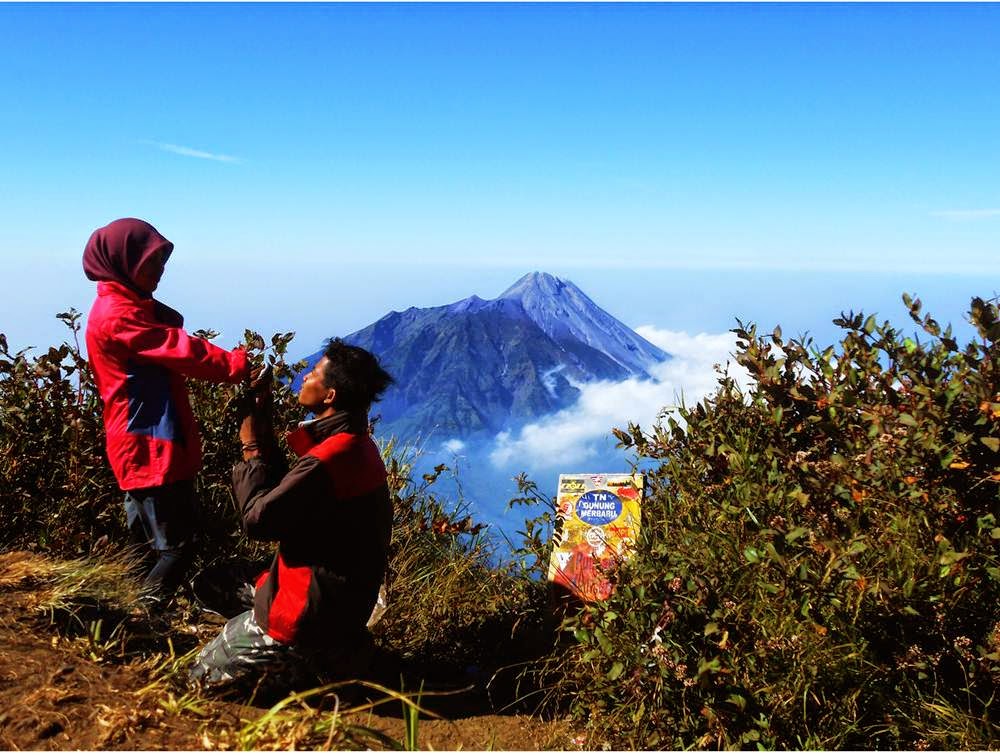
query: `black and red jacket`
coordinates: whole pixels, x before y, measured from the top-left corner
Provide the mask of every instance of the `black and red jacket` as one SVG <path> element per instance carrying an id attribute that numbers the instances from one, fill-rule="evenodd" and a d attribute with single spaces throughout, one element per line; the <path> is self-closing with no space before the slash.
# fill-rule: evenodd
<path id="1" fill-rule="evenodd" d="M 279 541 L 278 550 L 269 569 L 258 579 L 254 607 L 254 620 L 269 635 L 282 643 L 321 647 L 350 637 L 363 629 L 375 604 L 386 569 L 392 522 L 392 507 L 386 483 L 386 471 L 378 448 L 368 433 L 366 415 L 341 413 L 305 424 L 288 436 L 288 443 L 299 459 L 283 476 L 277 462 L 254 459 L 236 464 L 233 473 L 234 494 L 242 510 L 247 534 L 254 539 Z"/>

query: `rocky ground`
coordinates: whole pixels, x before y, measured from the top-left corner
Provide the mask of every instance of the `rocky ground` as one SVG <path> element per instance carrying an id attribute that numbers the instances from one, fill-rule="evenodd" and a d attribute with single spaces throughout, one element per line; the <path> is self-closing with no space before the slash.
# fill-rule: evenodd
<path id="1" fill-rule="evenodd" d="M 216 633 L 219 625 L 208 617 L 190 614 L 143 639 L 134 632 L 108 632 L 93 619 L 56 610 L 40 611 L 45 584 L 33 578 L 31 566 L 38 558 L 24 552 L 0 555 L 0 749 L 13 750 L 202 750 L 324 748 L 397 748 L 415 740 L 418 749 L 436 750 L 567 750 L 582 745 L 566 722 L 493 712 L 489 697 L 475 686 L 452 696 L 437 696 L 434 688 L 426 687 L 418 705 L 425 711 L 408 730 L 401 700 L 369 690 L 354 689 L 300 703 L 286 701 L 278 710 L 218 700 L 188 690 L 178 681 L 182 655 Z"/>

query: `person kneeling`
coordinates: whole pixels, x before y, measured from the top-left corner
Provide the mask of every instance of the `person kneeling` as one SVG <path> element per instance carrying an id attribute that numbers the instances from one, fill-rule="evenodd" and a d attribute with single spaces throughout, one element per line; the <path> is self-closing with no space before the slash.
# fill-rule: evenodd
<path id="1" fill-rule="evenodd" d="M 365 625 L 375 605 L 386 568 L 393 513 L 381 453 L 368 432 L 368 409 L 393 381 L 373 354 L 333 338 L 313 370 L 306 375 L 297 398 L 301 406 L 315 414 L 287 437 L 288 445 L 299 457 L 287 472 L 270 426 L 270 385 L 255 385 L 255 404 L 239 428 L 244 460 L 233 468 L 233 487 L 248 537 L 279 542 L 270 568 L 257 579 L 253 608 L 229 620 L 219 635 L 202 649 L 189 676 L 205 686 L 219 683 L 257 685 L 264 681 L 293 688 L 324 677 L 346 677 L 361 673 L 372 642 Z"/>

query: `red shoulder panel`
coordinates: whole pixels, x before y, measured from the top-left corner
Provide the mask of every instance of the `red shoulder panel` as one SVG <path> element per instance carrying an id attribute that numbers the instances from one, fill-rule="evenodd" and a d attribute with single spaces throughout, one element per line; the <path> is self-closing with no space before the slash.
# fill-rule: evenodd
<path id="1" fill-rule="evenodd" d="M 291 450 L 299 457 L 306 455 L 313 448 L 314 442 L 309 432 L 304 427 L 300 427 L 286 435 L 286 441 Z"/>
<path id="2" fill-rule="evenodd" d="M 319 458 L 330 476 L 333 485 L 335 496 L 339 499 L 349 499 L 371 492 L 383 484 L 386 479 L 386 472 L 378 447 L 368 435 L 341 433 L 330 436 L 312 449 L 309 453 Z"/>

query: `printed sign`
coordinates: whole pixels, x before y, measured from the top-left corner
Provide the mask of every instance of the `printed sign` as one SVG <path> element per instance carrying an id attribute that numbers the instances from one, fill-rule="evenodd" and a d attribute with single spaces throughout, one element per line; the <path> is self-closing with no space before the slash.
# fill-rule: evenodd
<path id="1" fill-rule="evenodd" d="M 549 582 L 562 586 L 586 602 L 608 598 L 613 590 L 613 570 L 631 555 L 639 534 L 641 505 L 644 483 L 642 474 L 621 474 L 584 474 L 560 475 L 557 499 L 557 507 L 563 526 L 554 536 L 555 542 L 548 573 Z"/>

